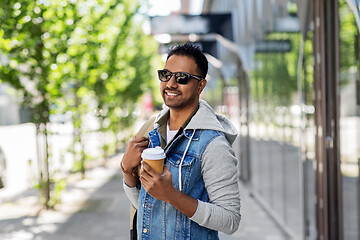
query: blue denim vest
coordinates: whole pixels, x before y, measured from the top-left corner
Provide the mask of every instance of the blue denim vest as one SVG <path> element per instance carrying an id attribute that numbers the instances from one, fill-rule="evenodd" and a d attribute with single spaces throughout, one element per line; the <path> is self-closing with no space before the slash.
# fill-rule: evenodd
<path id="1" fill-rule="evenodd" d="M 137 225 L 138 239 L 147 240 L 161 240 L 189 239 L 196 240 L 218 240 L 218 232 L 201 226 L 191 220 L 186 216 L 169 204 L 151 197 L 142 187 L 140 191 Z M 179 167 L 183 154 L 192 135 L 192 140 L 182 164 L 181 170 L 182 192 L 194 198 L 205 202 L 209 202 L 209 199 L 201 173 L 201 158 L 206 147 L 213 139 L 224 133 L 211 130 L 185 130 L 185 132 L 178 136 L 170 145 L 166 151 L 166 158 L 165 163 L 172 175 L 172 181 L 175 188 L 179 191 Z M 150 143 L 150 147 L 160 146 L 160 134 L 156 129 L 149 133 Z"/>

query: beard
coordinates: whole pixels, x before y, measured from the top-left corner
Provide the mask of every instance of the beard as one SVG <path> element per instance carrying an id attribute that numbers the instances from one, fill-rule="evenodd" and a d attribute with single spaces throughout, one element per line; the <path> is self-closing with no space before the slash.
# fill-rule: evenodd
<path id="1" fill-rule="evenodd" d="M 179 109 L 186 108 L 190 106 L 194 105 L 195 101 L 197 104 L 198 98 L 198 96 L 196 92 L 192 92 L 190 96 L 185 96 L 179 91 L 174 91 L 167 88 L 162 91 L 162 97 L 166 106 L 170 107 L 168 108 Z M 180 94 L 175 97 L 171 97 L 166 94 L 166 90 L 178 93 L 178 94 Z"/>

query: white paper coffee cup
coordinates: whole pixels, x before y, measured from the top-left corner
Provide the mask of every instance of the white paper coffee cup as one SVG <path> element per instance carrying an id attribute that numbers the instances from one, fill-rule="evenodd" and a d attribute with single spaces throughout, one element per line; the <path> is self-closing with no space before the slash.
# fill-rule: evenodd
<path id="1" fill-rule="evenodd" d="M 161 147 L 158 146 L 154 148 L 148 148 L 144 150 L 143 151 L 141 156 L 143 160 L 144 161 L 155 171 L 159 174 L 162 174 L 163 172 L 164 159 L 166 158 L 166 155 L 164 151 Z"/>

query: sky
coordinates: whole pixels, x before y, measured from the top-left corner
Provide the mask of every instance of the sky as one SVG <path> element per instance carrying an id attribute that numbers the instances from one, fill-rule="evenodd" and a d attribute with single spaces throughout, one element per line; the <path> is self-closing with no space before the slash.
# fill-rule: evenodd
<path id="1" fill-rule="evenodd" d="M 150 7 L 149 11 L 148 9 L 148 14 L 152 16 L 159 15 L 168 15 L 173 11 L 177 11 L 180 9 L 181 5 L 180 0 L 151 0 L 149 1 Z"/>
<path id="2" fill-rule="evenodd" d="M 150 5 L 150 9 L 148 10 L 148 14 L 152 16 L 159 15 L 167 15 L 171 14 L 171 12 L 177 11 L 180 9 L 181 5 L 181 1 L 179 0 L 149 0 Z M 198 0 L 194 1 L 190 1 L 190 14 L 200 14 L 203 3 L 203 0 Z"/>

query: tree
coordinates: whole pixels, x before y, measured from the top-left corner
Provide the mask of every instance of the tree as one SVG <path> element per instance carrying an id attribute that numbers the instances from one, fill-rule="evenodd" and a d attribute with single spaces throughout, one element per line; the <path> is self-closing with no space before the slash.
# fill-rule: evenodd
<path id="1" fill-rule="evenodd" d="M 49 201 L 50 191 L 50 183 L 48 157 L 47 124 L 49 120 L 51 97 L 47 89 L 50 83 L 50 77 L 51 67 L 54 61 L 54 56 L 49 53 L 50 48 L 48 44 L 49 33 L 44 30 L 44 13 L 45 5 L 38 2 L 35 4 L 29 1 L 18 1 L 6 0 L 2 2 L 0 18 L 1 20 L 1 29 L 0 31 L 2 55 L 3 60 L 0 69 L 0 79 L 9 83 L 17 89 L 24 105 L 33 110 L 33 121 L 36 125 L 37 135 L 44 134 L 46 141 L 46 146 L 43 160 L 40 166 L 40 180 L 39 184 L 41 191 L 42 201 L 46 206 Z"/>
<path id="2" fill-rule="evenodd" d="M 50 181 L 48 143 L 47 139 L 49 118 L 51 114 L 68 111 L 72 111 L 74 130 L 74 146 L 79 145 L 81 149 L 77 153 L 77 159 L 80 163 L 80 170 L 85 173 L 85 156 L 82 139 L 83 130 L 82 123 L 83 116 L 89 112 L 94 112 L 89 103 L 89 99 L 94 99 L 102 131 L 109 129 L 116 131 L 131 124 L 132 115 L 122 114 L 127 111 L 132 112 L 136 101 L 144 91 L 151 88 L 149 82 L 152 78 L 151 71 L 151 59 L 155 52 L 155 46 L 152 40 L 141 31 L 140 23 L 135 17 L 140 4 L 138 0 L 39 0 L 35 1 L 25 0 L 3 0 L 0 9 L 0 81 L 7 82 L 17 90 L 20 99 L 24 106 L 30 108 L 33 114 L 32 122 L 37 126 L 37 135 L 44 135 L 46 140 L 46 150 L 42 159 L 39 184 L 43 204 L 49 208 L 50 190 Z"/>

